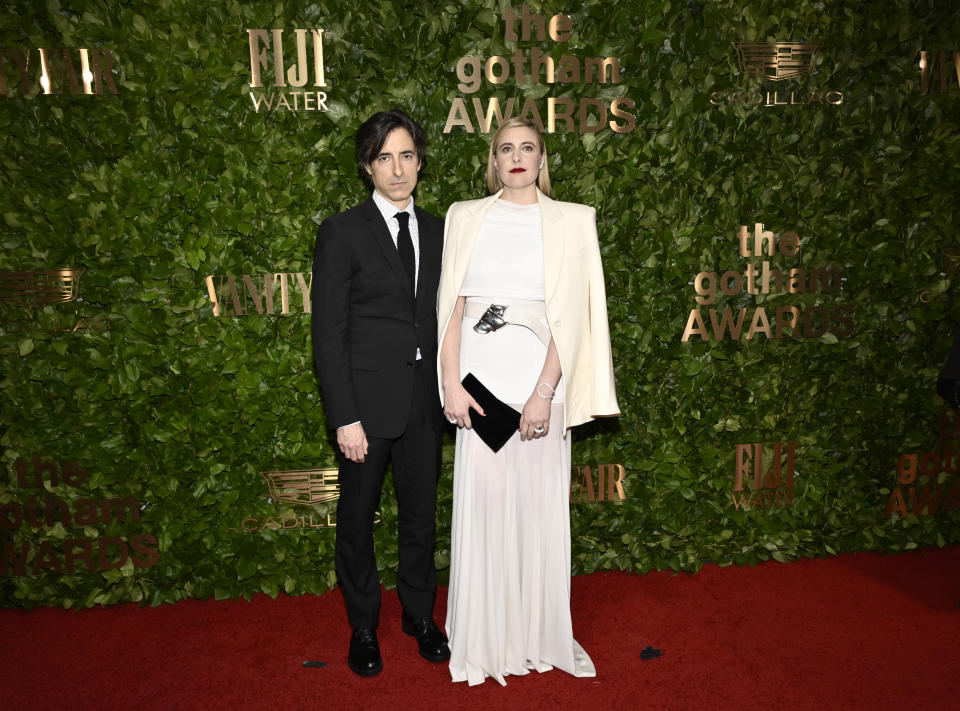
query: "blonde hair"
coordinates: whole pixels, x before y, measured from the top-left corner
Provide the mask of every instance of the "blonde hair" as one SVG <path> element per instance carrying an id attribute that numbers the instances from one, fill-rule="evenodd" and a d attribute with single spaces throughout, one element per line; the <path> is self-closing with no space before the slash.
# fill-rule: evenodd
<path id="1" fill-rule="evenodd" d="M 502 135 L 507 129 L 518 127 L 526 127 L 532 129 L 537 135 L 542 162 L 537 179 L 537 186 L 544 195 L 550 196 L 550 182 L 546 149 L 542 130 L 532 119 L 525 117 L 514 117 L 502 122 L 492 138 L 489 150 L 486 183 L 491 194 L 496 193 L 504 186 L 497 173 L 494 161 L 495 151 Z"/>

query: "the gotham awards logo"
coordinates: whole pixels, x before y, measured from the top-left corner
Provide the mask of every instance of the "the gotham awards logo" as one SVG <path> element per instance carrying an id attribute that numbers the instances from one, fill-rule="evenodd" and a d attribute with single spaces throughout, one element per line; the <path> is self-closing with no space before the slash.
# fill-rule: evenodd
<path id="1" fill-rule="evenodd" d="M 781 83 L 806 78 L 813 73 L 819 45 L 805 42 L 741 42 L 732 44 L 736 52 L 738 68 L 743 75 L 763 80 L 769 84 L 753 89 L 744 89 L 727 92 L 715 91 L 711 93 L 710 100 L 711 105 L 739 104 L 743 106 L 757 106 L 838 105 L 843 102 L 843 93 L 835 90 L 821 91 L 810 91 L 798 89 Z"/>
<path id="2" fill-rule="evenodd" d="M 944 93 L 960 88 L 960 52 L 939 52 L 921 51 L 919 63 L 921 75 L 920 87 L 921 93 Z"/>
<path id="3" fill-rule="evenodd" d="M 476 94 L 485 84 L 495 86 L 506 85 L 511 81 L 516 85 L 619 84 L 623 70 L 617 57 L 587 57 L 582 60 L 574 55 L 551 56 L 548 50 L 571 40 L 574 30 L 571 18 L 563 14 L 555 14 L 549 20 L 524 4 L 519 13 L 510 5 L 503 10 L 504 41 L 517 48 L 510 57 L 496 55 L 486 58 L 475 56 L 461 56 L 456 65 L 459 90 L 465 94 Z M 548 133 L 554 133 L 561 124 L 569 132 L 594 133 L 608 127 L 616 133 L 629 133 L 635 129 L 634 101 L 624 95 L 608 101 L 598 98 L 542 97 L 544 92 L 538 90 L 535 97 L 488 97 L 485 103 L 480 97 L 457 97 L 452 102 L 443 131 L 448 134 L 454 127 L 461 127 L 469 133 L 487 133 L 498 128 L 501 122 L 515 116 L 528 117 Z M 521 48 L 516 45 L 520 42 L 546 43 L 547 52 L 536 46 Z"/>
<path id="4" fill-rule="evenodd" d="M 250 98 L 256 112 L 284 111 L 289 112 L 327 112 L 327 92 L 322 90 L 327 86 L 324 63 L 324 40 L 331 39 L 331 33 L 322 29 L 295 29 L 286 31 L 282 29 L 247 29 L 249 49 L 250 73 Z"/>
<path id="5" fill-rule="evenodd" d="M 112 75 L 116 71 L 116 60 L 109 51 L 101 48 L 86 49 L 0 48 L 0 96 L 9 96 L 18 92 L 21 96 L 46 95 L 100 95 L 106 93 L 117 94 L 118 90 Z"/>
<path id="6" fill-rule="evenodd" d="M 312 272 L 272 273 L 263 274 L 225 275 L 221 276 L 213 275 L 205 277 L 206 290 L 215 317 L 228 316 L 311 314 L 310 292 L 312 285 Z"/>
<path id="7" fill-rule="evenodd" d="M 10 501 L 1 490 L 4 502 L 0 507 L 0 526 L 4 531 L 0 576 L 14 575 L 67 574 L 152 567 L 158 562 L 157 539 L 149 533 L 137 533 L 127 538 L 102 535 L 95 527 L 114 523 L 132 524 L 139 522 L 140 512 L 137 500 L 130 498 L 72 498 L 71 490 L 86 485 L 88 478 L 86 469 L 74 461 L 55 463 L 34 455 L 30 461 L 18 457 L 13 465 L 18 489 L 35 490 L 24 499 Z M 22 528 L 41 530 L 52 540 L 42 540 L 37 547 L 26 541 L 15 543 L 10 536 Z"/>
<path id="8" fill-rule="evenodd" d="M 761 335 L 768 339 L 781 339 L 785 337 L 838 339 L 850 336 L 854 328 L 852 306 L 844 303 L 832 306 L 783 304 L 783 299 L 778 299 L 776 307 L 765 305 L 716 308 L 715 303 L 720 296 L 737 297 L 745 292 L 766 304 L 768 295 L 793 294 L 841 293 L 841 271 L 832 268 L 774 267 L 771 260 L 775 258 L 794 258 L 800 254 L 801 238 L 795 231 L 784 231 L 779 237 L 756 222 L 752 236 L 746 226 L 741 226 L 736 234 L 739 257 L 753 260 L 762 259 L 760 263 L 749 261 L 744 270 L 703 271 L 695 275 L 693 283 L 696 306 L 689 313 L 681 339 L 684 343 L 698 336 L 702 341 L 752 339 Z"/>
<path id="9" fill-rule="evenodd" d="M 0 304 L 27 308 L 34 312 L 30 317 L 21 314 L 3 319 L 3 325 L 7 332 L 16 334 L 42 332 L 56 335 L 94 331 L 103 332 L 110 330 L 110 323 L 106 316 L 81 316 L 78 308 L 73 308 L 73 313 L 63 313 L 63 309 L 50 311 L 42 309 L 57 304 L 76 304 L 80 299 L 80 280 L 86 269 L 69 267 L 60 269 L 31 271 L 0 271 Z"/>
<path id="10" fill-rule="evenodd" d="M 911 514 L 918 516 L 934 516 L 952 509 L 960 509 L 960 481 L 957 476 L 960 471 L 960 417 L 955 409 L 952 414 L 942 413 L 939 419 L 940 451 L 902 454 L 898 459 L 896 466 L 896 484 L 890 493 L 885 512 L 887 518 L 896 513 L 903 517 Z"/>
<path id="11" fill-rule="evenodd" d="M 796 442 L 784 442 L 737 444 L 735 448 L 735 467 L 734 471 L 732 501 L 736 509 L 750 510 L 784 508 L 792 506 L 795 496 L 795 464 Z"/>
<path id="12" fill-rule="evenodd" d="M 331 528 L 336 526 L 336 506 L 339 496 L 338 470 L 333 468 L 310 470 L 269 471 L 261 473 L 267 483 L 270 500 L 277 509 L 276 515 L 259 518 L 244 518 L 241 523 L 241 529 L 246 532 L 282 529 L 296 529 L 301 530 Z M 380 522 L 380 515 L 377 511 L 374 520 L 375 524 Z"/>
<path id="13" fill-rule="evenodd" d="M 572 469 L 570 496 L 570 503 L 613 501 L 620 502 L 627 499 L 623 484 L 626 471 L 622 464 L 597 465 L 594 469 L 590 465 L 576 467 Z"/>

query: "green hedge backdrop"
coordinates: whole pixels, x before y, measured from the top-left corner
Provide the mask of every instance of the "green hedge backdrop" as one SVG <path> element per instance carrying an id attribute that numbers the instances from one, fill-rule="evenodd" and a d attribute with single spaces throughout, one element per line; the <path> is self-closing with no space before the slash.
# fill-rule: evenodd
<path id="1" fill-rule="evenodd" d="M 310 352 L 309 323 L 294 276 L 287 315 L 213 315 L 206 277 L 229 299 L 227 276 L 309 273 L 316 223 L 364 198 L 353 159 L 353 132 L 373 111 L 403 107 L 428 130 L 429 160 L 415 199 L 438 216 L 453 201 L 482 195 L 488 136 L 458 128 L 442 133 L 453 100 L 534 97 L 545 120 L 547 97 L 632 99 L 636 126 L 630 133 L 558 131 L 547 139 L 556 197 L 596 206 L 622 416 L 574 432 L 574 464 L 592 467 L 623 464 L 626 500 L 584 502 L 577 484 L 572 508 L 573 570 L 695 570 L 707 562 L 742 564 L 860 550 L 895 550 L 960 542 L 960 511 L 952 454 L 937 432 L 945 407 L 933 389 L 957 319 L 954 252 L 960 191 L 960 86 L 952 63 L 922 92 L 919 54 L 960 51 L 960 14 L 949 0 L 810 2 L 743 0 L 530 1 L 530 11 L 571 16 L 570 41 L 506 41 L 502 4 L 489 0 L 426 3 L 389 0 L 365 6 L 340 0 L 316 3 L 159 0 L 15 1 L 0 18 L 5 96 L 0 96 L 1 268 L 8 281 L 0 309 L 0 432 L 2 436 L 0 605 L 83 605 L 324 591 L 333 585 L 333 529 L 288 524 L 292 517 L 324 520 L 332 505 L 298 506 L 272 501 L 262 472 L 334 466 Z M 286 62 L 294 61 L 294 28 L 324 28 L 326 111 L 254 111 L 247 32 L 253 28 L 283 28 Z M 707 306 L 695 301 L 698 273 L 760 269 L 764 258 L 739 256 L 737 231 L 761 223 L 776 235 L 797 232 L 800 252 L 767 258 L 772 269 L 834 269 L 843 289 L 764 295 L 731 288 Z M 466 56 L 511 56 L 516 51 L 620 59 L 620 83 L 488 83 L 469 95 L 458 89 L 457 61 Z M 111 52 L 116 94 L 72 95 L 67 80 L 50 96 L 39 89 L 39 48 L 100 48 Z M 773 508 L 737 508 L 732 495 L 752 495 L 752 468 L 743 492 L 734 492 L 737 445 L 765 443 L 765 471 L 776 442 L 795 442 L 793 488 L 784 471 Z M 819 44 L 809 76 L 780 81 L 744 76 L 732 43 L 790 41 Z M 10 273 L 84 267 L 75 301 L 43 305 L 15 299 Z M 773 325 L 777 308 L 796 307 L 804 320 L 842 308 L 846 321 L 814 337 L 745 335 L 761 307 Z M 709 309 L 747 309 L 741 338 L 680 340 L 694 307 L 712 333 Z M 376 535 L 384 582 L 394 584 L 396 505 L 387 485 Z M 448 567 L 453 440 L 447 440 L 440 492 L 437 566 Z M 840 91 L 842 104 L 751 106 L 770 91 L 799 101 Z M 923 474 L 910 484 L 907 453 L 947 452 L 950 463 L 922 457 Z M 24 93 L 15 56 L 29 57 Z M 47 483 L 34 481 L 34 457 Z"/>

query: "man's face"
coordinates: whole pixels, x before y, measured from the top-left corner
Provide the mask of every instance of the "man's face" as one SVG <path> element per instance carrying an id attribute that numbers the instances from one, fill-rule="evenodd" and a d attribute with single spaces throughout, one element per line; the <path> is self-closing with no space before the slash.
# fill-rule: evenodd
<path id="1" fill-rule="evenodd" d="M 375 189 L 399 209 L 404 209 L 408 205 L 410 197 L 417 183 L 420 164 L 413 138 L 405 128 L 395 128 L 388 135 L 380 151 L 366 167 L 367 173 L 371 176 Z"/>

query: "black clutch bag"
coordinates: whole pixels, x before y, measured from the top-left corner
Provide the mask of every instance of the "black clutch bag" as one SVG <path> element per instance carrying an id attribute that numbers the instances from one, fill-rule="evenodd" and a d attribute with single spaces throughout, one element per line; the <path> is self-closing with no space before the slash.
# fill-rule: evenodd
<path id="1" fill-rule="evenodd" d="M 462 381 L 462 385 L 483 409 L 486 414 L 482 416 L 471 407 L 469 411 L 472 427 L 476 433 L 494 452 L 499 451 L 502 447 L 519 429 L 521 414 L 492 394 L 473 374 L 469 372 Z"/>

